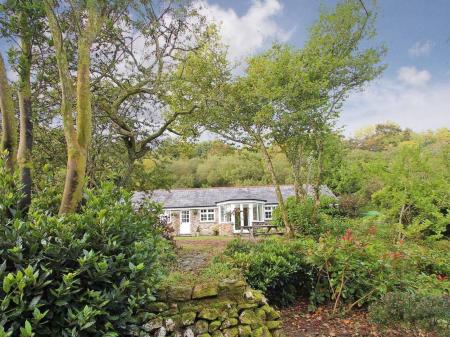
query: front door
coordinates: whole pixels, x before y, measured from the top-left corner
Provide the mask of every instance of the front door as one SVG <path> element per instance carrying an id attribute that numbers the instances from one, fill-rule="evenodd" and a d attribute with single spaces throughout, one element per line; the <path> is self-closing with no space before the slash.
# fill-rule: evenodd
<path id="1" fill-rule="evenodd" d="M 190 211 L 188 210 L 183 210 L 182 212 L 181 210 L 180 221 L 180 235 L 187 235 L 191 234 Z"/>
<path id="2" fill-rule="evenodd" d="M 244 232 L 248 232 L 248 228 L 245 228 L 249 226 L 250 225 L 249 210 L 249 205 L 247 204 L 243 204 L 239 205 L 236 205 L 239 207 L 235 207 L 233 214 L 234 214 L 234 231 L 235 233 L 243 231 Z M 244 228 L 242 228 L 240 227 L 244 226 Z"/>

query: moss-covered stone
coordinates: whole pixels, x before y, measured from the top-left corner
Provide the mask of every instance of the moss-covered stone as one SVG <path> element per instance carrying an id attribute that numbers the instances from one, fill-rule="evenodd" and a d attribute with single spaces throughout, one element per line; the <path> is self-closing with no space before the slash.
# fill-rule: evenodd
<path id="1" fill-rule="evenodd" d="M 247 287 L 246 283 L 240 280 L 232 280 L 228 279 L 223 281 L 219 284 L 219 292 L 220 296 L 234 298 L 232 297 L 242 296 L 245 291 Z"/>
<path id="2" fill-rule="evenodd" d="M 281 328 L 282 322 L 279 320 L 275 320 L 277 321 L 267 321 L 265 322 L 265 326 L 270 330 L 278 329 Z"/>
<path id="3" fill-rule="evenodd" d="M 167 299 L 167 289 L 164 287 L 156 289 L 155 293 L 155 297 L 160 301 L 166 301 Z"/>
<path id="4" fill-rule="evenodd" d="M 266 312 L 261 308 L 259 308 L 255 310 L 256 315 L 260 321 L 262 321 L 266 320 Z"/>
<path id="5" fill-rule="evenodd" d="M 216 320 L 212 322 L 209 325 L 209 332 L 213 332 L 219 329 L 222 324 L 223 323 L 219 320 Z"/>
<path id="6" fill-rule="evenodd" d="M 265 326 L 261 326 L 261 327 L 254 329 L 251 334 L 251 337 L 272 337 L 270 331 Z"/>
<path id="7" fill-rule="evenodd" d="M 200 318 L 202 318 L 211 321 L 216 319 L 219 317 L 219 313 L 217 309 L 212 309 L 206 308 L 202 310 L 201 310 L 198 316 Z"/>
<path id="8" fill-rule="evenodd" d="M 208 333 L 205 333 L 198 336 L 199 337 L 210 337 L 212 336 Z"/>
<path id="9" fill-rule="evenodd" d="M 243 311 L 242 312 L 239 317 L 240 322 L 243 324 L 251 325 L 252 324 L 259 323 L 260 321 L 253 310 L 248 309 Z"/>
<path id="10" fill-rule="evenodd" d="M 231 307 L 227 312 L 227 317 L 232 318 L 237 318 L 239 317 L 239 313 L 237 307 L 233 306 L 235 307 Z"/>
<path id="11" fill-rule="evenodd" d="M 143 330 L 147 332 L 152 332 L 157 329 L 163 326 L 163 322 L 162 318 L 158 317 L 156 317 L 148 322 L 142 326 Z"/>
<path id="12" fill-rule="evenodd" d="M 197 313 L 195 312 L 186 312 L 181 314 L 181 325 L 183 326 L 187 326 L 191 325 L 195 323 L 195 319 L 197 315 Z"/>
<path id="13" fill-rule="evenodd" d="M 164 320 L 164 326 L 168 332 L 172 332 L 176 330 L 175 329 L 177 325 L 174 319 L 170 317 L 169 317 Z"/>
<path id="14" fill-rule="evenodd" d="M 219 330 L 217 330 L 212 333 L 212 337 L 224 337 L 223 333 Z"/>
<path id="15" fill-rule="evenodd" d="M 169 305 L 163 302 L 152 302 L 147 306 L 147 310 L 150 312 L 154 312 L 159 313 L 169 309 Z"/>
<path id="16" fill-rule="evenodd" d="M 228 318 L 224 320 L 222 324 L 221 329 L 224 329 L 236 326 L 237 324 L 238 326 L 238 319 L 236 318 Z"/>
<path id="17" fill-rule="evenodd" d="M 238 306 L 238 310 L 240 311 L 246 309 L 250 309 L 259 307 L 258 306 L 258 304 L 253 302 L 241 302 Z"/>
<path id="18" fill-rule="evenodd" d="M 195 312 L 201 310 L 201 303 L 195 303 L 195 302 L 195 301 L 190 301 L 191 302 L 186 302 L 178 303 L 178 308 L 179 312 L 183 313 L 188 312 Z M 201 301 L 196 301 L 196 302 L 199 302 Z"/>
<path id="19" fill-rule="evenodd" d="M 242 337 L 247 337 L 251 336 L 252 331 L 250 326 L 248 325 L 240 325 L 238 328 L 239 332 L 239 336 Z"/>
<path id="20" fill-rule="evenodd" d="M 204 320 L 199 320 L 195 323 L 194 328 L 194 330 L 196 335 L 202 334 L 208 332 L 208 330 L 209 326 L 208 321 Z"/>
<path id="21" fill-rule="evenodd" d="M 191 299 L 192 291 L 192 287 L 190 286 L 173 286 L 169 288 L 167 293 L 168 299 L 175 301 L 187 301 Z"/>
<path id="22" fill-rule="evenodd" d="M 268 305 L 264 305 L 264 306 L 260 308 L 262 309 L 266 312 L 266 316 L 267 320 L 276 320 L 280 318 L 280 316 L 279 312 L 275 310 L 275 309 Z"/>
<path id="23" fill-rule="evenodd" d="M 237 327 L 234 327 L 230 328 L 222 330 L 224 337 L 237 337 L 239 335 L 239 331 Z"/>
<path id="24" fill-rule="evenodd" d="M 218 294 L 218 286 L 217 282 L 213 282 L 204 284 L 198 285 L 196 285 L 193 290 L 192 297 L 194 299 L 198 299 L 217 296 Z"/>

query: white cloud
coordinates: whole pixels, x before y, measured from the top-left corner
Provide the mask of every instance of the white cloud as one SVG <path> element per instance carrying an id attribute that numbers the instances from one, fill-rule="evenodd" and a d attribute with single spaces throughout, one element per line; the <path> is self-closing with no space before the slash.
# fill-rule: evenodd
<path id="1" fill-rule="evenodd" d="M 428 40 L 424 41 L 417 41 L 408 51 L 409 55 L 413 57 L 417 57 L 429 55 L 434 45 L 432 41 Z"/>
<path id="2" fill-rule="evenodd" d="M 353 93 L 345 104 L 342 115 L 340 120 L 340 124 L 345 126 L 345 135 L 351 135 L 360 128 L 379 123 L 390 121 L 397 123 L 402 127 L 407 127 L 417 131 L 421 131 L 446 127 L 450 129 L 450 82 L 429 83 L 420 87 L 406 85 L 398 79 L 389 80 L 385 79 L 373 83 L 362 92 Z"/>
<path id="3" fill-rule="evenodd" d="M 274 40 L 278 40 L 284 42 L 290 39 L 293 30 L 285 32 L 273 18 L 282 12 L 283 6 L 279 0 L 253 0 L 251 5 L 245 14 L 240 16 L 231 8 L 224 8 L 214 4 L 210 4 L 206 1 L 202 0 L 197 3 L 201 8 L 200 12 L 209 19 L 219 24 L 223 41 L 228 47 L 229 60 L 238 61 L 270 43 Z"/>
<path id="4" fill-rule="evenodd" d="M 413 67 L 401 67 L 398 72 L 398 79 L 404 83 L 408 85 L 415 86 L 422 86 L 426 84 L 431 78 L 431 74 L 426 70 L 417 71 L 416 67 L 412 66 Z"/>

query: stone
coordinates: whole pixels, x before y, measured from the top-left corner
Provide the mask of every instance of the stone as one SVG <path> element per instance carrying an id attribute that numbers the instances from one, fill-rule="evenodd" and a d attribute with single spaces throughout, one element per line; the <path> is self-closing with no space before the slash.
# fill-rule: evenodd
<path id="1" fill-rule="evenodd" d="M 211 321 L 217 319 L 219 316 L 219 312 L 215 309 L 210 309 L 206 308 L 206 309 L 201 310 L 198 316 L 200 318 L 202 318 Z"/>
<path id="2" fill-rule="evenodd" d="M 262 292 L 255 290 L 253 290 L 253 301 L 254 301 L 260 304 L 267 304 L 267 300 L 265 296 L 264 296 Z"/>
<path id="3" fill-rule="evenodd" d="M 260 321 L 262 321 L 266 320 L 266 312 L 261 308 L 259 308 L 255 310 L 256 315 Z"/>
<path id="4" fill-rule="evenodd" d="M 160 288 L 155 291 L 155 297 L 160 300 L 163 301 L 165 301 L 167 298 L 167 289 L 163 288 Z"/>
<path id="5" fill-rule="evenodd" d="M 259 323 L 260 320 L 258 318 L 253 310 L 250 310 L 249 309 L 242 311 L 242 312 L 239 317 L 240 322 L 243 324 L 247 324 L 249 325 Z"/>
<path id="6" fill-rule="evenodd" d="M 210 337 L 212 336 L 208 333 L 205 333 L 198 336 L 199 337 Z"/>
<path id="7" fill-rule="evenodd" d="M 199 335 L 208 332 L 208 330 L 209 326 L 208 321 L 204 320 L 198 320 L 195 324 L 194 328 L 196 335 Z"/>
<path id="8" fill-rule="evenodd" d="M 150 312 L 157 312 L 159 313 L 169 309 L 169 307 L 166 303 L 162 302 L 153 302 L 148 305 L 147 310 Z"/>
<path id="9" fill-rule="evenodd" d="M 183 337 L 182 333 L 180 331 L 176 331 L 170 336 L 173 337 Z"/>
<path id="10" fill-rule="evenodd" d="M 235 318 L 239 317 L 239 315 L 237 307 L 233 307 L 229 309 L 227 313 L 227 316 L 231 318 Z"/>
<path id="11" fill-rule="evenodd" d="M 166 318 L 164 322 L 164 325 L 167 331 L 169 332 L 173 332 L 175 330 L 176 326 L 175 321 L 171 318 Z"/>
<path id="12" fill-rule="evenodd" d="M 266 312 L 266 316 L 267 320 L 276 320 L 280 318 L 280 315 L 278 311 L 277 311 L 273 308 L 268 305 L 264 305 L 264 306 L 260 308 L 262 309 Z"/>
<path id="13" fill-rule="evenodd" d="M 192 287 L 190 286 L 173 286 L 168 289 L 168 291 L 167 295 L 169 299 L 176 301 L 187 301 L 191 299 L 192 291 Z"/>
<path id="14" fill-rule="evenodd" d="M 224 337 L 237 337 L 239 335 L 239 331 L 237 327 L 234 327 L 230 328 L 222 330 Z"/>
<path id="15" fill-rule="evenodd" d="M 234 318 L 227 318 L 229 319 L 225 319 L 221 326 L 221 329 L 224 329 L 238 325 L 238 319 Z"/>
<path id="16" fill-rule="evenodd" d="M 181 315 L 181 323 L 183 326 L 187 326 L 192 325 L 195 323 L 196 316 L 197 316 L 196 312 L 186 312 L 182 314 Z"/>
<path id="17" fill-rule="evenodd" d="M 221 331 L 217 330 L 218 331 L 214 331 L 212 334 L 212 337 L 224 337 L 223 333 Z"/>
<path id="18" fill-rule="evenodd" d="M 219 293 L 220 295 L 225 297 L 229 296 L 233 297 L 238 296 L 242 296 L 245 291 L 246 287 L 247 289 L 247 284 L 243 281 L 239 280 L 227 279 L 222 281 L 219 285 Z"/>
<path id="19" fill-rule="evenodd" d="M 216 320 L 212 322 L 209 325 L 209 332 L 211 332 L 211 333 L 219 329 L 222 323 L 220 320 Z"/>
<path id="20" fill-rule="evenodd" d="M 240 311 L 246 309 L 250 309 L 259 307 L 258 306 L 258 304 L 253 302 L 243 302 L 238 305 L 238 310 Z"/>
<path id="21" fill-rule="evenodd" d="M 214 282 L 213 282 L 205 284 L 197 285 L 193 288 L 192 297 L 194 299 L 198 299 L 210 297 L 214 297 L 218 295 L 218 284 Z"/>
<path id="22" fill-rule="evenodd" d="M 154 336 L 157 337 L 165 337 L 167 335 L 167 331 L 164 327 L 160 327 L 155 333 Z"/>
<path id="23" fill-rule="evenodd" d="M 251 334 L 251 337 L 263 337 L 264 331 L 262 327 L 259 328 L 255 329 L 254 329 Z"/>
<path id="24" fill-rule="evenodd" d="M 240 325 L 238 328 L 239 332 L 239 336 L 242 337 L 247 337 L 251 336 L 252 331 L 250 326 L 248 325 Z"/>
<path id="25" fill-rule="evenodd" d="M 266 321 L 265 323 L 266 327 L 270 330 L 278 329 L 281 328 L 282 322 L 279 320 L 275 320 L 277 321 Z"/>
<path id="26" fill-rule="evenodd" d="M 186 329 L 185 330 L 183 334 L 183 337 L 195 337 L 195 335 L 193 329 L 190 327 Z"/>
<path id="27" fill-rule="evenodd" d="M 144 331 L 148 332 L 152 332 L 157 329 L 163 326 L 163 320 L 160 318 L 158 317 L 151 320 L 145 324 L 142 327 Z"/>

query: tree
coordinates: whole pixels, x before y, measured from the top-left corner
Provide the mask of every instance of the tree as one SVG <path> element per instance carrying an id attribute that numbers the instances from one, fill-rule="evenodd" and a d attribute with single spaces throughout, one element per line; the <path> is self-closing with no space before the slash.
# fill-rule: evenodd
<path id="1" fill-rule="evenodd" d="M 379 75 L 385 68 L 379 64 L 385 48 L 372 48 L 362 49 L 360 46 L 362 42 L 374 36 L 373 24 L 376 14 L 367 11 L 362 1 L 345 1 L 338 4 L 334 11 L 323 10 L 318 22 L 312 27 L 309 39 L 303 49 L 296 51 L 288 48 L 276 49 L 270 56 L 274 61 L 278 76 L 277 86 L 282 93 L 278 103 L 280 107 L 278 115 L 279 122 L 275 126 L 274 137 L 291 163 L 298 200 L 307 195 L 302 189 L 310 171 L 311 155 L 318 166 L 314 170 L 320 174 L 324 143 L 338 116 L 342 104 L 350 91 L 356 90 Z M 317 184 L 321 179 L 312 180 Z M 315 185 L 316 190 L 320 187 Z"/>
<path id="2" fill-rule="evenodd" d="M 109 32 L 102 40 L 96 50 L 97 59 L 93 64 L 95 106 L 99 113 L 109 117 L 126 149 L 128 157 L 127 172 L 131 171 L 135 162 L 143 158 L 168 133 L 179 135 L 192 135 L 195 126 L 190 122 L 190 115 L 203 113 L 208 100 L 214 99 L 214 91 L 227 77 L 227 66 L 224 52 L 217 42 L 218 38 L 214 27 L 205 25 L 204 20 L 191 5 L 188 1 L 168 2 L 145 1 L 137 6 L 138 10 L 124 14 L 116 25 L 109 27 Z"/>
<path id="3" fill-rule="evenodd" d="M 14 104 L 11 87 L 8 80 L 4 61 L 2 56 L 0 53 L 0 110 L 2 114 L 2 137 L 0 151 L 7 151 L 6 165 L 10 170 L 14 170 L 16 165 L 17 141 L 17 135 Z"/>
<path id="4" fill-rule="evenodd" d="M 8 50 L 12 60 L 11 66 L 18 74 L 18 101 L 20 121 L 19 142 L 17 156 L 17 160 L 20 172 L 23 197 L 20 203 L 19 207 L 23 213 L 26 213 L 31 203 L 32 183 L 31 169 L 32 165 L 33 127 L 31 76 L 31 70 L 33 58 L 33 46 L 38 41 L 42 41 L 43 25 L 42 19 L 44 15 L 41 2 L 30 0 L 10 0 L 0 5 L 0 15 L 1 35 L 16 43 Z"/>
<path id="5" fill-rule="evenodd" d="M 77 61 L 76 92 L 74 89 L 71 72 L 69 66 L 69 54 L 63 33 L 61 19 L 58 15 L 56 3 L 51 0 L 45 0 L 44 6 L 55 49 L 61 87 L 61 113 L 63 121 L 65 138 L 67 145 L 67 169 L 64 190 L 59 212 L 61 214 L 74 212 L 80 202 L 85 181 L 87 154 L 91 138 L 92 124 L 90 73 L 90 49 L 102 25 L 107 13 L 106 13 L 103 1 L 99 2 L 89 0 L 85 3 L 78 3 L 72 14 L 76 24 L 78 36 L 77 43 Z M 75 117 L 72 109 L 76 105 L 76 117 Z M 83 19 L 86 14 L 86 20 Z"/>

